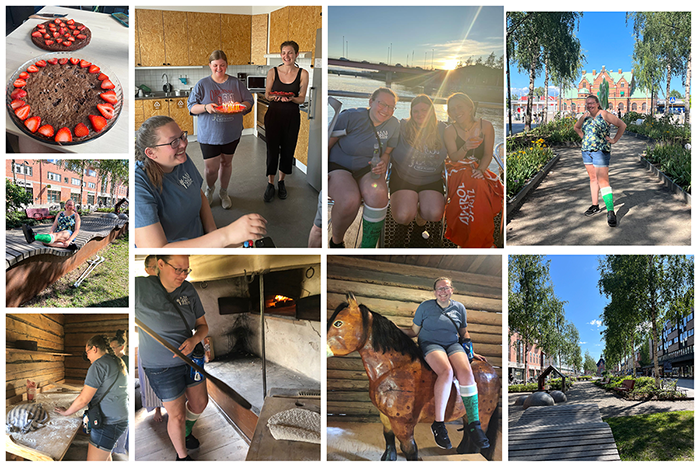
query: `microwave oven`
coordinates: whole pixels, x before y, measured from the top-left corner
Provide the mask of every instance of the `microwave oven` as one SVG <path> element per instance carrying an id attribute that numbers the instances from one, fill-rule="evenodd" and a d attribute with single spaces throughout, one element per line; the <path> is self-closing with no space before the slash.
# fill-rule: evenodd
<path id="1" fill-rule="evenodd" d="M 266 88 L 266 76 L 252 76 L 248 75 L 246 79 L 247 79 L 246 87 L 252 92 L 264 92 Z"/>

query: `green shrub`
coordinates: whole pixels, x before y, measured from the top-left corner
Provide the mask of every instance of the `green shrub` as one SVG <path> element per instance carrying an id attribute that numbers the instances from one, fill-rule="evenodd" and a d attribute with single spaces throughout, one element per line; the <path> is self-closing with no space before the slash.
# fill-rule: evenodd
<path id="1" fill-rule="evenodd" d="M 537 383 L 528 383 L 524 384 L 508 385 L 508 392 L 532 392 L 537 391 L 538 387 Z"/>
<path id="2" fill-rule="evenodd" d="M 527 182 L 543 168 L 554 156 L 552 150 L 546 146 L 545 141 L 541 138 L 535 141 L 532 141 L 532 145 L 526 149 L 508 153 L 506 157 L 507 196 L 511 198 L 517 194 Z"/>
<path id="3" fill-rule="evenodd" d="M 691 190 L 691 150 L 686 149 L 683 144 L 657 144 L 652 148 L 647 148 L 646 159 L 655 164 L 658 164 L 658 168 L 679 186 L 689 193 Z"/>

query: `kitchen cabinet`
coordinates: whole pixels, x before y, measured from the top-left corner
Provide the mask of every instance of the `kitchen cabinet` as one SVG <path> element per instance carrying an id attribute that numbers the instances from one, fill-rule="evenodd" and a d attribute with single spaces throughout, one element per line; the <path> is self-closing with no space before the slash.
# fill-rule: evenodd
<path id="1" fill-rule="evenodd" d="M 135 100 L 135 126 L 137 130 L 145 120 L 154 116 L 159 115 L 169 116 L 177 122 L 182 131 L 187 131 L 191 136 L 194 132 L 193 118 L 189 113 L 187 106 L 188 97 L 182 97 L 173 97 L 157 99 L 143 99 Z"/>
<path id="2" fill-rule="evenodd" d="M 248 129 L 255 128 L 255 113 L 256 112 L 252 111 L 249 113 L 244 115 L 243 118 L 243 127 L 244 129 Z"/>
<path id="3" fill-rule="evenodd" d="M 144 117 L 144 102 L 149 102 L 142 100 L 134 100 L 135 118 L 135 130 L 138 130 L 145 120 Z"/>
<path id="4" fill-rule="evenodd" d="M 302 163 L 308 167 L 308 152 L 309 136 L 310 122 L 308 118 L 308 113 L 301 111 L 301 121 L 299 133 L 296 147 L 294 157 Z"/>
<path id="5" fill-rule="evenodd" d="M 300 52 L 315 52 L 315 48 L 316 30 L 322 27 L 322 7 L 318 6 L 290 6 L 274 11 L 270 15 L 270 39 L 269 54 L 279 53 L 279 48 L 283 41 L 292 40 L 298 43 Z"/>
<path id="6" fill-rule="evenodd" d="M 140 46 L 139 32 L 135 16 L 134 17 L 134 33 L 135 41 L 134 54 L 135 66 L 140 66 L 141 61 Z"/>
<path id="7" fill-rule="evenodd" d="M 168 103 L 164 97 L 163 99 L 150 99 L 142 101 L 144 108 L 144 121 L 154 116 L 158 115 L 162 115 L 169 116 Z"/>
<path id="8" fill-rule="evenodd" d="M 251 60 L 251 31 L 252 17 L 248 15 L 220 14 L 221 24 L 221 49 L 226 53 L 229 64 L 249 64 Z"/>
<path id="9" fill-rule="evenodd" d="M 289 7 L 285 7 L 278 10 L 276 10 L 270 13 L 270 24 L 269 47 L 269 54 L 279 53 L 279 49 L 282 42 L 288 40 L 289 34 Z"/>
<path id="10" fill-rule="evenodd" d="M 176 121 L 180 127 L 182 131 L 187 131 L 191 136 L 194 132 L 193 116 L 192 118 L 187 107 L 187 97 L 176 97 L 174 98 L 167 98 L 170 117 Z"/>
<path id="11" fill-rule="evenodd" d="M 250 60 L 252 65 L 266 65 L 266 60 L 264 56 L 267 52 L 268 26 L 268 14 L 252 15 L 251 38 L 251 49 Z"/>
<path id="12" fill-rule="evenodd" d="M 165 58 L 165 49 L 163 33 L 163 18 L 161 10 L 150 10 L 136 9 L 136 21 L 139 35 L 140 53 L 140 62 L 137 62 L 137 66 L 162 66 Z"/>
<path id="13" fill-rule="evenodd" d="M 213 51 L 221 48 L 221 23 L 220 14 L 212 13 L 187 12 L 188 30 L 189 58 L 189 66 L 206 66 L 209 62 L 208 58 Z M 230 65 L 234 63 L 229 60 Z"/>
<path id="14" fill-rule="evenodd" d="M 189 51 L 187 38 L 188 36 L 188 20 L 186 12 L 176 11 L 162 11 L 164 44 L 164 61 L 163 65 L 170 66 L 187 66 L 189 63 Z"/>

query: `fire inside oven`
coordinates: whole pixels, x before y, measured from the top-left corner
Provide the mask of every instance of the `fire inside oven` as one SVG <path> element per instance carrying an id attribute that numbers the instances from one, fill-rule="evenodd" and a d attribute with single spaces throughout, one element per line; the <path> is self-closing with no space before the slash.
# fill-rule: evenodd
<path id="1" fill-rule="evenodd" d="M 265 312 L 281 315 L 295 316 L 296 312 L 296 303 L 294 299 L 281 294 L 267 295 L 266 293 L 264 302 L 265 304 Z"/>

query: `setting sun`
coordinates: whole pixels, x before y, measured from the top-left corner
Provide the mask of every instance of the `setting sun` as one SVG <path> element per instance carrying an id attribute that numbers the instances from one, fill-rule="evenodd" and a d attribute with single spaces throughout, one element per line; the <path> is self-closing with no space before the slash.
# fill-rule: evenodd
<path id="1" fill-rule="evenodd" d="M 444 64 L 443 69 L 448 70 L 454 70 L 457 66 L 459 62 L 458 59 L 453 58 L 451 59 L 445 60 Z"/>

